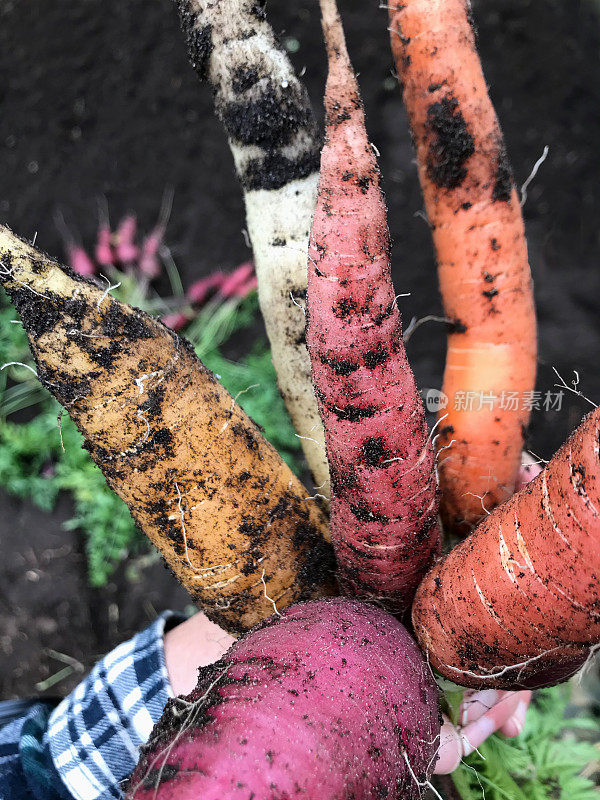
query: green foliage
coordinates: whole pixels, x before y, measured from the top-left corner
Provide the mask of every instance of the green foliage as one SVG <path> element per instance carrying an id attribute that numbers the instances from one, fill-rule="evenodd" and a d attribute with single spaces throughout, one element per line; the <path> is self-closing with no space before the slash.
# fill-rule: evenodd
<path id="1" fill-rule="evenodd" d="M 15 310 L 8 302 L 2 290 L 0 290 L 0 367 L 6 366 L 0 372 L 0 417 L 5 417 L 11 414 L 37 404 L 49 395 L 38 382 L 33 370 L 35 369 L 29 348 L 26 334 Z"/>
<path id="2" fill-rule="evenodd" d="M 148 551 L 149 544 L 136 528 L 127 507 L 107 486 L 102 474 L 82 447 L 83 440 L 70 418 L 41 386 L 32 372 L 24 366 L 11 366 L 0 372 L 0 485 L 12 495 L 28 499 L 44 510 L 51 511 L 61 490 L 70 492 L 74 502 L 74 515 L 65 525 L 70 529 L 79 528 L 85 535 L 89 582 L 94 586 L 104 586 L 119 562 L 134 554 Z M 299 444 L 276 386 L 276 377 L 266 342 L 262 338 L 237 364 L 227 360 L 218 349 L 234 335 L 256 323 L 258 311 L 256 292 L 244 300 L 234 300 L 207 306 L 185 332 L 204 363 L 219 375 L 221 382 L 255 421 L 264 429 L 265 435 L 293 468 L 299 468 Z M 28 347 L 26 335 L 18 321 L 16 313 L 7 300 L 0 297 L 0 366 L 17 360 L 35 369 Z M 13 413 L 34 407 L 37 413 L 31 421 L 18 423 L 7 419 Z M 131 293 L 124 284 L 120 288 L 124 300 L 132 301 Z"/>
<path id="3" fill-rule="evenodd" d="M 597 723 L 590 719 L 565 719 L 565 712 L 569 698 L 569 684 L 537 692 L 527 715 L 525 729 L 519 737 L 509 739 L 499 735 L 492 736 L 451 775 L 462 800 L 553 800 L 599 800 L 600 792 L 593 782 L 580 774 L 590 763 L 598 760 L 600 753 L 593 744 L 582 739 L 581 733 L 587 729 L 597 731 Z"/>

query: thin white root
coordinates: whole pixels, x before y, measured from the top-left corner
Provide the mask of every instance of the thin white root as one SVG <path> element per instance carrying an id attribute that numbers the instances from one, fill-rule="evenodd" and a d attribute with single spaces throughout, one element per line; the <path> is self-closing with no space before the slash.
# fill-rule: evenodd
<path id="1" fill-rule="evenodd" d="M 440 453 L 446 450 L 451 448 L 453 444 L 456 444 L 458 440 L 456 440 L 452 439 L 449 443 L 449 444 L 442 447 L 438 450 L 436 452 L 436 464 Z"/>
<path id="2" fill-rule="evenodd" d="M 145 374 L 135 379 L 135 383 L 139 389 L 140 396 L 145 392 L 144 382 L 150 379 L 159 375 L 162 370 L 158 370 L 148 374 Z M 161 377 L 161 381 L 163 380 Z"/>
<path id="3" fill-rule="evenodd" d="M 26 368 L 34 374 L 37 379 L 38 376 L 37 371 L 30 366 L 21 362 L 13 361 L 11 362 L 7 362 L 0 367 L 0 371 L 2 371 L 6 368 L 12 366 L 20 366 Z"/>
<path id="4" fill-rule="evenodd" d="M 305 316 L 306 314 L 306 309 L 299 303 L 298 303 L 294 297 L 292 292 L 290 290 L 290 297 L 294 305 L 298 307 L 303 313 Z"/>
<path id="5" fill-rule="evenodd" d="M 410 323 L 403 335 L 403 339 L 406 344 L 409 341 L 414 332 L 422 325 L 427 322 L 436 322 L 449 324 L 453 321 L 447 317 L 441 317 L 432 315 L 428 315 L 419 319 L 415 317 L 412 318 Z"/>
<path id="6" fill-rule="evenodd" d="M 586 675 L 595 659 L 597 654 L 600 649 L 600 642 L 591 648 L 588 657 L 586 661 L 579 672 L 577 676 L 578 683 L 580 683 L 584 676 Z"/>
<path id="7" fill-rule="evenodd" d="M 561 649 L 561 646 L 557 646 L 541 653 L 522 662 L 511 665 L 504 666 L 495 671 L 490 671 L 485 674 L 475 672 L 468 670 L 463 670 L 444 663 L 445 668 L 457 674 L 474 677 L 480 680 L 493 680 L 504 675 L 508 672 L 518 669 L 517 680 L 519 680 L 525 668 L 531 664 L 547 655 Z"/>
<path id="8" fill-rule="evenodd" d="M 483 510 L 486 515 L 490 515 L 492 510 L 487 509 L 484 503 L 484 500 L 488 492 L 483 495 L 479 495 L 473 492 L 466 492 L 461 496 L 472 496 L 480 500 L 481 505 Z"/>
<path id="9" fill-rule="evenodd" d="M 536 176 L 540 167 L 546 159 L 549 153 L 549 146 L 546 145 L 540 158 L 536 161 L 530 174 L 521 187 L 521 199 L 520 204 L 522 208 L 528 199 L 527 189 Z"/>
<path id="10" fill-rule="evenodd" d="M 224 677 L 233 665 L 229 664 L 214 680 L 209 686 L 204 694 L 194 702 L 190 703 L 182 698 L 175 698 L 175 700 L 184 706 L 180 712 L 172 708 L 172 712 L 175 717 L 180 717 L 187 713 L 186 719 L 177 734 L 166 749 L 158 753 L 151 763 L 147 772 L 140 781 L 133 789 L 132 795 L 134 798 L 138 790 L 148 778 L 150 774 L 154 771 L 155 766 L 161 757 L 163 758 L 162 763 L 155 782 L 154 800 L 156 799 L 162 780 L 163 773 L 170 755 L 176 744 L 185 733 L 189 729 L 194 725 L 203 707 L 204 702 L 218 682 Z"/>
<path id="11" fill-rule="evenodd" d="M 240 396 L 250 391 L 255 388 L 259 388 L 261 384 L 253 384 L 245 389 L 238 392 L 233 399 L 231 411 L 233 412 L 236 406 L 237 400 Z"/>
<path id="12" fill-rule="evenodd" d="M 324 446 L 320 442 L 315 439 L 310 437 L 302 436 L 301 435 L 296 433 L 295 436 L 300 439 L 303 440 L 310 441 L 317 445 L 323 452 L 327 452 Z"/>
<path id="13" fill-rule="evenodd" d="M 439 425 L 449 416 L 448 413 L 446 413 L 436 421 L 428 435 L 428 441 L 432 441 L 432 445 L 435 449 L 435 440 L 437 439 L 437 435 L 433 437 L 434 432 Z"/>
<path id="14" fill-rule="evenodd" d="M 438 800 L 444 800 L 438 792 L 430 781 L 425 781 L 421 782 L 416 775 L 409 761 L 408 756 L 405 750 L 403 752 L 403 756 L 410 774 L 414 781 L 416 785 L 420 788 L 427 788 L 434 793 Z"/>
<path id="15" fill-rule="evenodd" d="M 551 367 L 557 376 L 561 383 L 559 384 L 553 384 L 558 388 L 563 388 L 590 403 L 595 409 L 599 406 L 577 389 L 581 378 L 577 370 L 573 370 L 575 377 L 571 386 L 568 385 L 555 367 Z"/>
<path id="16" fill-rule="evenodd" d="M 65 409 L 61 409 L 57 416 L 57 420 L 59 432 L 61 447 L 62 451 L 65 452 L 64 441 L 63 443 L 62 424 L 62 417 L 65 412 Z"/>
<path id="17" fill-rule="evenodd" d="M 263 568 L 261 579 L 262 585 L 263 583 L 264 596 L 272 605 L 274 609 L 274 613 L 279 617 L 281 617 L 281 615 L 277 608 L 275 601 L 267 594 L 267 587 L 265 579 L 265 569 Z"/>
<path id="18" fill-rule="evenodd" d="M 215 568 L 198 568 L 193 565 L 190 560 L 189 555 L 187 539 L 187 533 L 185 524 L 184 513 L 182 506 L 182 496 L 177 481 L 174 481 L 174 485 L 177 491 L 178 507 L 181 519 L 182 533 L 186 560 L 191 569 L 195 572 L 202 572 Z"/>
<path id="19" fill-rule="evenodd" d="M 140 447 L 147 441 L 150 436 L 151 432 L 151 428 L 148 419 L 144 415 L 140 408 L 137 412 L 137 418 L 143 420 L 146 425 L 146 430 L 142 438 L 135 446 L 136 449 Z"/>
<path id="20" fill-rule="evenodd" d="M 122 282 L 112 285 L 107 277 L 100 273 L 100 277 L 104 279 L 108 283 L 107 287 L 102 295 L 97 302 L 97 309 L 99 310 L 102 303 L 106 298 L 108 296 L 109 292 L 120 287 Z"/>
<path id="21" fill-rule="evenodd" d="M 474 767 L 468 764 L 461 759 L 462 765 L 474 772 L 482 792 L 482 800 L 486 800 L 485 791 L 478 772 Z"/>

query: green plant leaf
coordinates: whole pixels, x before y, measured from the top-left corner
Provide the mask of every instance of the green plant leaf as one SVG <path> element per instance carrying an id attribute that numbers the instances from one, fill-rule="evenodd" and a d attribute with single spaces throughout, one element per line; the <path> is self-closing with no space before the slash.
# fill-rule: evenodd
<path id="1" fill-rule="evenodd" d="M 565 714 L 570 694 L 569 684 L 537 691 L 527 715 L 525 729 L 519 737 L 509 739 L 499 735 L 492 736 L 474 753 L 466 759 L 452 776 L 454 784 L 464 800 L 482 800 L 485 790 L 485 800 L 599 800 L 600 792 L 593 782 L 581 774 L 590 763 L 598 760 L 600 753 L 594 744 L 578 738 L 577 732 L 597 728 L 597 723 L 590 719 L 567 719 Z"/>

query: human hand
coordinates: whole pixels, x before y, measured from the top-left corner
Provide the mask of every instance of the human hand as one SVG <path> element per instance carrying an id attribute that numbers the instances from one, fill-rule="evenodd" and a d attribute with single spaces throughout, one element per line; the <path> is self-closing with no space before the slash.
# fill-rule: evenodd
<path id="1" fill-rule="evenodd" d="M 542 467 L 539 462 L 531 454 L 526 451 L 523 451 L 521 464 L 515 486 L 515 493 L 521 489 L 530 481 L 538 475 L 542 471 Z"/>
<path id="2" fill-rule="evenodd" d="M 531 691 L 510 692 L 489 689 L 479 691 L 465 690 L 458 717 L 459 724 L 455 727 L 445 715 L 440 734 L 440 746 L 434 774 L 447 774 L 454 771 L 459 765 L 462 759 L 476 750 L 490 736 L 497 731 L 508 737 L 518 736 L 523 729 L 527 710 L 531 697 Z"/>
<path id="3" fill-rule="evenodd" d="M 167 670 L 174 695 L 188 695 L 196 686 L 198 678 L 198 668 L 214 663 L 229 649 L 235 639 L 206 617 L 202 612 L 199 612 L 166 633 L 164 637 L 164 651 Z"/>

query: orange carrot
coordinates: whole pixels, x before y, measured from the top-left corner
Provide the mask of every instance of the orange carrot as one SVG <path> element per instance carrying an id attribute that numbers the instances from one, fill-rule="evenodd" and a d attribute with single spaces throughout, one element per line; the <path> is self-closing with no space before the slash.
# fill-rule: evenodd
<path id="1" fill-rule="evenodd" d="M 327 136 L 322 153 L 318 200 L 312 228 L 309 255 L 307 343 L 312 362 L 312 373 L 324 427 L 332 481 L 331 524 L 342 584 L 349 594 L 373 600 L 400 614 L 409 608 L 417 585 L 438 551 L 437 498 L 433 451 L 425 423 L 422 404 L 403 348 L 400 317 L 390 273 L 388 229 L 378 167 L 365 128 L 363 107 L 346 48 L 341 23 L 334 0 L 320 0 L 329 60 L 329 73 L 325 96 Z"/>
<path id="2" fill-rule="evenodd" d="M 392 0 L 390 7 L 391 41 L 417 152 L 419 174 L 437 256 L 440 286 L 446 315 L 452 320 L 443 389 L 448 398 L 439 438 L 442 517 L 446 526 L 458 533 L 467 534 L 486 512 L 512 495 L 519 466 L 525 428 L 528 422 L 527 393 L 534 389 L 536 362 L 536 323 L 523 220 L 499 124 L 488 94 L 476 48 L 468 0 Z"/>
<path id="3" fill-rule="evenodd" d="M 435 669 L 460 685 L 511 689 L 550 685 L 571 676 L 586 660 L 591 646 L 600 643 L 600 408 L 590 414 L 553 458 L 545 469 L 503 506 L 495 510 L 470 537 L 462 542 L 426 576 L 418 591 L 413 608 L 414 628 Z"/>

